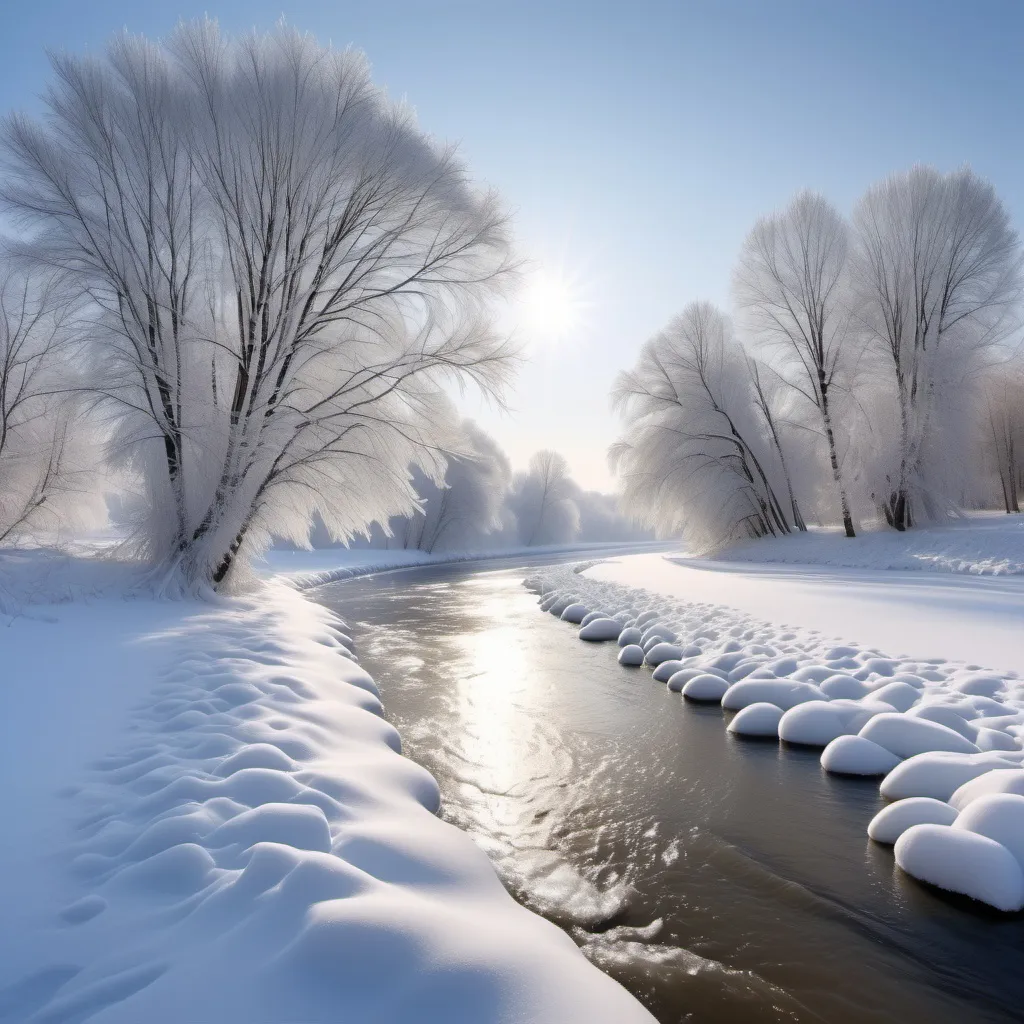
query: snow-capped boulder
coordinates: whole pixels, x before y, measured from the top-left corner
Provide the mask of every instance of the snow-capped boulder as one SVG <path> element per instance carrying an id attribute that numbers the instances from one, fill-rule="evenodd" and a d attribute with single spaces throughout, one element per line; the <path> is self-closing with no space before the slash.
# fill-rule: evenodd
<path id="1" fill-rule="evenodd" d="M 703 669 L 692 667 L 683 667 L 675 671 L 667 680 L 667 686 L 670 691 L 675 692 L 681 692 L 688 681 L 704 673 Z M 660 671 L 662 666 L 658 666 Z"/>
<path id="2" fill-rule="evenodd" d="M 643 665 L 644 655 L 643 649 L 638 645 L 630 644 L 621 649 L 618 657 L 618 661 L 620 665 L 631 667 L 637 667 Z"/>
<path id="3" fill-rule="evenodd" d="M 890 705 L 879 701 L 869 700 L 862 701 L 840 698 L 829 701 L 829 705 L 842 719 L 846 733 L 858 733 L 871 718 L 884 713 L 894 713 L 895 709 Z"/>
<path id="4" fill-rule="evenodd" d="M 861 729 L 859 735 L 876 743 L 902 758 L 929 751 L 948 751 L 960 753 L 978 753 L 978 748 L 957 732 L 937 723 L 900 714 L 882 714 L 874 717 Z"/>
<path id="5" fill-rule="evenodd" d="M 835 675 L 834 670 L 830 667 L 822 665 L 806 665 L 797 669 L 797 671 L 791 674 L 791 678 L 797 681 L 810 682 L 820 686 L 824 680 L 828 679 Z"/>
<path id="6" fill-rule="evenodd" d="M 959 733 L 971 742 L 975 742 L 978 729 L 966 720 L 953 706 L 943 703 L 917 705 L 906 712 L 907 716 L 934 722 L 945 726 Z"/>
<path id="7" fill-rule="evenodd" d="M 641 645 L 645 646 L 652 638 L 657 637 L 666 642 L 674 642 L 676 639 L 676 633 L 667 626 L 661 623 L 656 623 L 645 628 L 641 641 Z"/>
<path id="8" fill-rule="evenodd" d="M 642 635 L 641 630 L 635 626 L 623 629 L 620 633 L 618 639 L 618 643 L 619 647 L 624 647 L 630 645 L 638 645 Z"/>
<path id="9" fill-rule="evenodd" d="M 553 616 L 560 617 L 566 609 L 576 602 L 577 599 L 575 595 L 560 595 L 549 605 L 548 610 Z"/>
<path id="10" fill-rule="evenodd" d="M 824 747 L 834 739 L 850 732 L 839 713 L 830 707 L 829 702 L 813 700 L 802 703 L 786 711 L 778 724 L 778 734 L 780 739 L 790 743 L 820 747 Z"/>
<path id="11" fill-rule="evenodd" d="M 728 731 L 735 734 L 749 736 L 778 736 L 779 721 L 783 716 L 782 709 L 772 704 L 763 702 L 749 705 L 738 712 L 728 724 Z"/>
<path id="12" fill-rule="evenodd" d="M 645 660 L 648 665 L 657 666 L 665 661 L 672 660 L 680 660 L 682 655 L 682 648 L 675 644 L 667 642 L 662 642 L 657 644 L 647 651 L 645 655 Z"/>
<path id="13" fill-rule="evenodd" d="M 654 671 L 653 676 L 654 681 L 661 682 L 667 682 L 673 674 L 685 667 L 685 663 L 678 659 L 669 659 L 658 664 Z"/>
<path id="14" fill-rule="evenodd" d="M 837 738 L 827 745 L 822 753 L 821 762 L 823 768 L 831 773 L 866 776 L 885 775 L 898 765 L 901 759 L 887 749 L 859 735 L 845 735 Z"/>
<path id="15" fill-rule="evenodd" d="M 1005 846 L 1024 870 L 1024 796 L 1007 793 L 996 793 L 981 797 L 971 802 L 956 818 L 953 828 L 967 830 L 987 837 Z"/>
<path id="16" fill-rule="evenodd" d="M 900 712 L 904 712 L 910 709 L 921 697 L 921 692 L 909 684 L 901 682 L 889 682 L 884 685 L 872 690 L 871 698 L 890 704 Z"/>
<path id="17" fill-rule="evenodd" d="M 881 785 L 879 793 L 887 799 L 900 800 L 912 797 L 928 797 L 943 801 L 949 801 L 956 790 L 969 781 L 995 769 L 1013 769 L 1012 765 L 991 754 L 965 754 L 949 752 L 927 752 L 912 756 L 891 771 Z"/>
<path id="18" fill-rule="evenodd" d="M 582 603 L 577 602 L 571 604 L 564 608 L 559 617 L 563 621 L 574 623 L 580 623 L 589 613 L 587 606 Z"/>
<path id="19" fill-rule="evenodd" d="M 915 878 L 951 892 L 962 894 L 1007 912 L 1015 912 L 1024 908 L 1024 872 L 1014 855 L 1001 843 L 972 831 L 934 824 L 917 824 L 908 829 L 897 839 L 894 848 L 896 862 L 900 868 Z"/>
<path id="20" fill-rule="evenodd" d="M 987 674 L 976 674 L 962 681 L 956 685 L 956 690 L 965 695 L 976 695 L 991 698 L 1005 689 L 1005 681 L 999 676 Z"/>
<path id="21" fill-rule="evenodd" d="M 988 728 L 982 728 L 977 731 L 975 743 L 981 751 L 1011 751 L 1019 749 L 1018 744 L 1008 733 Z"/>
<path id="22" fill-rule="evenodd" d="M 583 618 L 580 623 L 581 626 L 586 626 L 591 622 L 601 618 L 615 619 L 615 616 L 608 616 L 602 611 L 595 610 L 587 613 Z"/>
<path id="23" fill-rule="evenodd" d="M 959 812 L 966 808 L 973 801 L 987 795 L 999 793 L 1010 793 L 1024 796 L 1024 769 L 1011 766 L 1008 770 L 993 769 L 961 785 L 952 795 L 949 801 Z"/>
<path id="24" fill-rule="evenodd" d="M 957 819 L 957 812 L 946 802 L 928 797 L 911 797 L 896 802 L 884 808 L 874 816 L 867 828 L 869 837 L 878 842 L 892 845 L 909 828 L 917 824 L 951 825 Z"/>
<path id="25" fill-rule="evenodd" d="M 784 679 L 754 679 L 748 678 L 730 686 L 722 700 L 723 707 L 732 710 L 739 710 L 753 703 L 765 702 L 774 704 L 785 711 L 807 701 L 826 699 L 821 690 L 813 684 Z"/>
<path id="26" fill-rule="evenodd" d="M 870 691 L 870 687 L 862 681 L 845 674 L 831 674 L 818 684 L 823 693 L 831 700 L 836 699 L 846 699 L 855 700 L 865 697 Z"/>
<path id="27" fill-rule="evenodd" d="M 578 633 L 579 639 L 589 641 L 609 641 L 617 639 L 621 630 L 619 622 L 611 618 L 596 618 L 584 624 Z"/>
<path id="28" fill-rule="evenodd" d="M 731 684 L 717 675 L 705 672 L 694 677 L 685 683 L 681 691 L 683 696 L 694 701 L 701 701 L 720 702 Z"/>

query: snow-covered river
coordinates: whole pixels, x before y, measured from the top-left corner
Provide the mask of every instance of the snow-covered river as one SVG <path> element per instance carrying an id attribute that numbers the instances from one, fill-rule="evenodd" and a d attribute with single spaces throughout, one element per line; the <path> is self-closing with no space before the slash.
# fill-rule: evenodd
<path id="1" fill-rule="evenodd" d="M 820 770 L 818 751 L 779 750 L 778 743 L 737 739 L 721 728 L 722 709 L 689 705 L 641 670 L 621 669 L 607 645 L 579 643 L 574 628 L 536 610 L 536 598 L 522 587 L 522 560 L 416 568 L 328 585 L 314 594 L 348 621 L 363 664 L 379 683 L 388 717 L 403 735 L 405 753 L 431 770 L 442 786 L 444 817 L 471 833 L 490 855 L 508 886 L 523 902 L 570 931 L 588 955 L 643 1000 L 662 1021 L 1018 1021 L 1024 1000 L 1024 922 L 937 897 L 894 870 L 891 852 L 868 842 L 864 827 L 878 808 L 877 782 L 831 777 Z"/>

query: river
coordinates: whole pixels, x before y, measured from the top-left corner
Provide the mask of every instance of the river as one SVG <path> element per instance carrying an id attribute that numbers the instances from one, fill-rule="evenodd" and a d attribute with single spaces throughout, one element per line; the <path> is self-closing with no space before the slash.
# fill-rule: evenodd
<path id="1" fill-rule="evenodd" d="M 346 619 L 362 662 L 379 685 L 387 716 L 402 733 L 405 753 L 429 769 L 441 784 L 443 817 L 470 833 L 491 857 L 509 890 L 523 903 L 570 931 L 591 959 L 629 988 L 662 1022 L 855 1021 L 1020 1021 L 1024 1015 L 1024 919 L 986 913 L 973 904 L 937 896 L 895 870 L 891 852 L 868 841 L 865 826 L 881 805 L 876 782 L 832 777 L 821 771 L 817 752 L 735 737 L 725 731 L 722 709 L 689 704 L 641 671 L 618 666 L 613 645 L 581 643 L 570 626 L 538 611 L 535 597 L 522 587 L 526 560 L 417 567 L 323 586 L 312 595 Z"/>

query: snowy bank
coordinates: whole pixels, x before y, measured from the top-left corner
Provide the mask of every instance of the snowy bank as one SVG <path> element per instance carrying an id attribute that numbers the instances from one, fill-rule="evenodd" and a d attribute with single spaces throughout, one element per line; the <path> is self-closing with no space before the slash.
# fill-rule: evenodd
<path id="1" fill-rule="evenodd" d="M 3 623 L 5 743 L 0 746 L 7 797 L 0 874 L 4 880 L 0 1019 L 22 1022 L 93 1021 L 97 1024 L 385 1021 L 487 1022 L 648 1021 L 652 1018 L 627 992 L 589 963 L 564 932 L 514 903 L 471 838 L 437 817 L 438 789 L 429 773 L 400 755 L 399 735 L 383 718 L 374 683 L 346 654 L 350 642 L 336 619 L 283 582 L 269 581 L 253 596 L 206 604 L 125 598 L 126 573 L 96 563 L 79 574 L 103 579 L 87 597 L 52 605 L 29 604 Z"/>
<path id="2" fill-rule="evenodd" d="M 883 776 L 882 796 L 905 799 L 880 813 L 867 828 L 872 839 L 896 845 L 896 864 L 921 880 L 1014 912 L 1024 906 L 1024 682 L 1015 671 L 996 673 L 942 658 L 890 656 L 879 649 L 828 637 L 813 629 L 776 624 L 724 605 L 699 600 L 696 588 L 684 597 L 673 574 L 686 571 L 662 559 L 640 556 L 595 566 L 541 568 L 523 582 L 539 596 L 539 608 L 574 624 L 582 641 L 608 640 L 609 655 L 638 652 L 628 663 L 655 668 L 651 678 L 686 699 L 718 704 L 735 713 L 727 727 L 734 736 L 776 737 L 785 743 L 821 749 L 821 767 L 836 774 Z M 620 632 L 602 628 L 600 639 L 587 633 L 595 622 L 619 624 Z M 977 799 L 999 804 L 978 823 Z M 648 589 L 619 582 L 624 564 L 627 579 L 650 579 Z M 984 885 L 971 880 L 980 871 L 992 875 Z M 992 823 L 998 812 L 1004 816 L 998 828 Z M 678 586 L 661 589 L 667 578 Z M 775 600 L 785 608 L 783 592 Z"/>
<path id="3" fill-rule="evenodd" d="M 604 556 L 617 551 L 630 552 L 666 549 L 664 542 L 629 542 L 620 544 L 601 542 L 563 545 L 525 546 L 461 552 L 447 551 L 432 554 L 417 549 L 331 548 L 307 550 L 272 549 L 264 555 L 262 567 L 262 576 L 287 580 L 301 590 L 352 578 L 424 565 L 437 565 L 508 558 L 535 558 L 548 556 L 600 554 Z"/>
<path id="4" fill-rule="evenodd" d="M 727 562 L 790 563 L 881 570 L 919 570 L 999 576 L 1024 574 L 1024 516 L 1001 513 L 970 513 L 948 525 L 918 528 L 901 533 L 876 523 L 874 529 L 862 527 L 855 538 L 846 538 L 840 531 L 812 528 L 806 532 L 754 541 L 735 546 L 721 553 L 719 560 Z"/>

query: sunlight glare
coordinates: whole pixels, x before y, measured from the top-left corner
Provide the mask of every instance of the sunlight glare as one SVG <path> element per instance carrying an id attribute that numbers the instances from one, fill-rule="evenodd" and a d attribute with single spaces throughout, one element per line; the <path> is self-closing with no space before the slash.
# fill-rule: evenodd
<path id="1" fill-rule="evenodd" d="M 580 298 L 579 289 L 560 272 L 549 270 L 539 270 L 533 274 L 524 289 L 521 301 L 522 317 L 522 327 L 529 332 L 531 338 L 543 340 L 563 340 L 581 325 L 584 304 Z"/>

